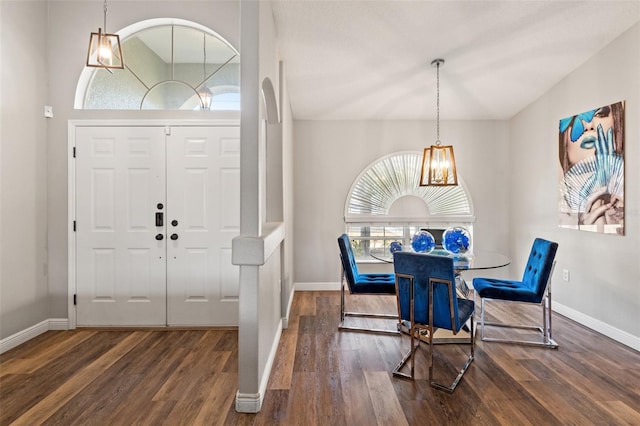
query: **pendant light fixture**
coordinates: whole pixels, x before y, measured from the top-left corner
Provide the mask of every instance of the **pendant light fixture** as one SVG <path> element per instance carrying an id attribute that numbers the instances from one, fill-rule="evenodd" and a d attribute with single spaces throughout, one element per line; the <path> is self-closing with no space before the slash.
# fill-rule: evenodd
<path id="1" fill-rule="evenodd" d="M 422 161 L 421 173 L 419 186 L 454 186 L 458 185 L 456 167 L 453 149 L 452 145 L 444 146 L 441 145 L 440 136 L 440 107 L 439 72 L 440 68 L 444 63 L 444 59 L 435 59 L 430 63 L 437 68 L 437 117 L 436 124 L 437 132 L 435 145 L 425 148 Z"/>
<path id="2" fill-rule="evenodd" d="M 120 40 L 118 34 L 108 34 L 106 25 L 107 11 L 107 1 L 104 2 L 104 33 L 102 28 L 99 28 L 97 33 L 91 32 L 86 64 L 88 67 L 96 67 L 110 69 L 124 69 L 124 62 Z"/>

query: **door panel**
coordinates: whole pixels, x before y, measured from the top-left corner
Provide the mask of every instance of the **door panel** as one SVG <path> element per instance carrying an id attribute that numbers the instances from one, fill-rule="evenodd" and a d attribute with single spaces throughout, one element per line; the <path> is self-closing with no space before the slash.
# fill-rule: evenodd
<path id="1" fill-rule="evenodd" d="M 76 251 L 77 324 L 81 326 L 192 325 L 237 325 L 239 269 L 231 264 L 231 241 L 239 232 L 240 205 L 239 160 L 239 127 L 172 127 L 170 135 L 165 135 L 165 127 L 78 127 L 76 131 L 76 218 L 77 222 Z M 162 226 L 156 226 L 157 213 L 164 214 Z"/>
<path id="2" fill-rule="evenodd" d="M 157 203 L 165 204 L 165 137 L 162 128 L 77 127 L 76 132 L 76 260 L 77 322 L 78 326 L 143 325 L 166 325 L 166 249 L 164 240 L 158 241 L 154 236 L 165 233 L 163 227 L 154 226 Z"/>
<path id="3" fill-rule="evenodd" d="M 167 239 L 168 309 L 168 325 L 237 325 L 239 272 L 238 267 L 231 264 L 231 239 L 239 234 L 239 159 L 239 127 L 213 127 L 207 128 L 185 127 L 173 127 L 167 142 L 167 176 L 168 236 L 176 235 L 177 239 Z"/>

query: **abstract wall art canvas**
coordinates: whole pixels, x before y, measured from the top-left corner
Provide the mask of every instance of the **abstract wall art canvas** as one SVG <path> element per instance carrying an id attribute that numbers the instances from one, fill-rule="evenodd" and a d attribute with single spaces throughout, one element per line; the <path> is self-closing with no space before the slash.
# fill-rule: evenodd
<path id="1" fill-rule="evenodd" d="M 560 227 L 610 234 L 624 235 L 624 120 L 625 102 L 621 101 L 561 119 L 559 125 L 559 211 Z"/>

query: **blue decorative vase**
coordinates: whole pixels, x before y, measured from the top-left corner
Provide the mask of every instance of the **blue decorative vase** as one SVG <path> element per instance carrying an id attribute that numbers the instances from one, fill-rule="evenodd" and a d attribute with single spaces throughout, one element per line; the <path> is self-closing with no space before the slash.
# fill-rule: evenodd
<path id="1" fill-rule="evenodd" d="M 390 243 L 389 250 L 392 253 L 398 252 L 403 250 L 403 246 L 401 242 L 397 241 L 394 241 Z"/>
<path id="2" fill-rule="evenodd" d="M 436 245 L 435 240 L 433 236 L 430 232 L 424 230 L 420 230 L 412 237 L 411 242 L 412 249 L 416 252 L 421 253 L 430 253 L 434 249 Z"/>
<path id="3" fill-rule="evenodd" d="M 460 255 L 466 254 L 470 250 L 471 242 L 470 232 L 462 227 L 451 227 L 446 229 L 443 235 L 443 246 L 449 253 Z"/>

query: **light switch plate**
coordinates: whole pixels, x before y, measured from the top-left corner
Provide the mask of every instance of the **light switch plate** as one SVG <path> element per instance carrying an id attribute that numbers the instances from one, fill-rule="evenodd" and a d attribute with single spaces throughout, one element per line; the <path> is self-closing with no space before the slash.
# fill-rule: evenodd
<path id="1" fill-rule="evenodd" d="M 53 118 L 53 107 L 51 106 L 45 105 L 44 110 L 44 117 L 49 118 Z"/>

